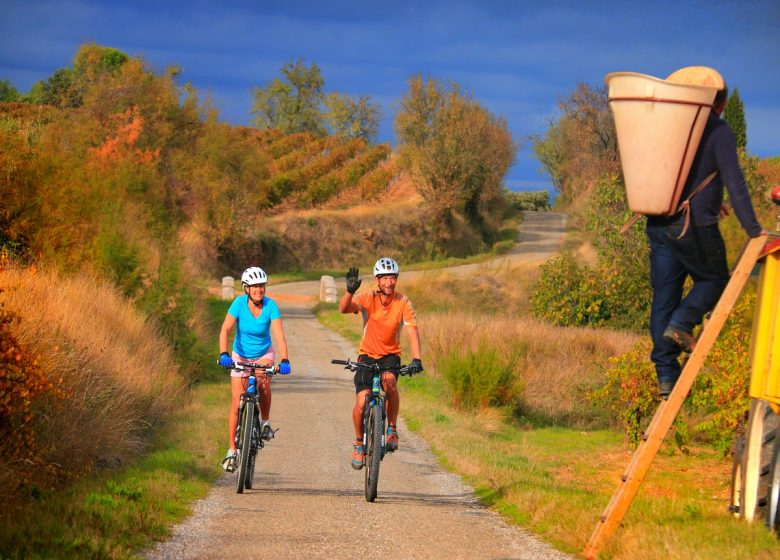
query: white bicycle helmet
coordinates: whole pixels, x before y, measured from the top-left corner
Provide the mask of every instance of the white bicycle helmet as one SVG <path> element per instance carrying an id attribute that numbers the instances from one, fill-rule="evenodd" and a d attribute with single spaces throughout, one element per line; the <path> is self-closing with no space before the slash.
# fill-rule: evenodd
<path id="1" fill-rule="evenodd" d="M 267 283 L 268 279 L 266 274 L 261 268 L 257 267 L 248 267 L 243 273 L 241 278 L 242 284 L 244 287 Z"/>
<path id="2" fill-rule="evenodd" d="M 391 274 L 398 275 L 399 273 L 399 267 L 397 263 L 393 258 L 383 257 L 376 261 L 373 270 L 374 276 L 387 275 Z"/>

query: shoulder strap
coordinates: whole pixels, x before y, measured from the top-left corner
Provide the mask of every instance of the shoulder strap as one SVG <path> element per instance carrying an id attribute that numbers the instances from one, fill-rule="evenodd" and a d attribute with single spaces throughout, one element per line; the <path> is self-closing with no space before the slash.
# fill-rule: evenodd
<path id="1" fill-rule="evenodd" d="M 690 203 L 691 199 L 708 185 L 717 175 L 718 171 L 716 170 L 709 175 L 701 182 L 697 186 L 685 200 L 679 205 L 677 212 L 683 212 L 685 216 L 684 226 L 680 234 L 676 239 L 682 238 L 685 234 L 690 224 L 690 216 L 691 212 Z"/>

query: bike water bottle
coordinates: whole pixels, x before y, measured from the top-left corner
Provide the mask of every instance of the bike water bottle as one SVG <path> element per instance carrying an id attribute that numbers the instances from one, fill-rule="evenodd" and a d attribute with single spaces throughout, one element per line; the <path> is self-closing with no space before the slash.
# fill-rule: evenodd
<path id="1" fill-rule="evenodd" d="M 255 394 L 256 392 L 256 377 L 252 374 L 249 378 L 248 382 L 247 393 L 251 394 Z"/>

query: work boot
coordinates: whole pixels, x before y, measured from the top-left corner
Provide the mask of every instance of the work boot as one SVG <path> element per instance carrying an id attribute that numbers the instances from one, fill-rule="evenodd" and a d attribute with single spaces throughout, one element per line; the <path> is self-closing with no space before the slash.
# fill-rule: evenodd
<path id="1" fill-rule="evenodd" d="M 690 354 L 694 349 L 696 344 L 696 338 L 690 333 L 676 327 L 670 325 L 665 330 L 662 335 L 664 339 L 676 345 L 683 351 Z"/>
<path id="2" fill-rule="evenodd" d="M 659 382 L 659 394 L 663 399 L 667 399 L 676 384 L 676 380 L 664 380 Z"/>

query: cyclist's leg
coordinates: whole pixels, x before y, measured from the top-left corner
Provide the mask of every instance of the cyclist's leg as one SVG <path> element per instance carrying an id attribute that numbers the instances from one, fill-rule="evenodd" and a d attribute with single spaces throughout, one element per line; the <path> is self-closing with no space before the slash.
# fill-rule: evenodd
<path id="1" fill-rule="evenodd" d="M 351 464 L 353 469 L 359 470 L 363 467 L 365 460 L 365 448 L 363 444 L 363 417 L 369 392 L 367 389 L 357 389 L 355 406 L 353 409 L 353 420 L 356 436 L 353 446 L 353 451 L 351 459 Z"/>
<path id="2" fill-rule="evenodd" d="M 271 403 L 272 399 L 271 394 L 271 377 L 263 374 L 258 374 L 257 379 L 258 395 L 260 415 L 261 420 L 267 421 L 270 417 Z M 273 350 L 270 351 L 254 361 L 264 366 L 273 366 L 275 356 Z"/>
<path id="3" fill-rule="evenodd" d="M 385 391 L 386 407 L 387 415 L 389 424 L 394 425 L 396 424 L 400 406 L 400 397 L 397 388 L 397 374 L 393 372 L 387 371 L 382 373 L 382 383 Z"/>
<path id="4" fill-rule="evenodd" d="M 238 409 L 241 396 L 245 390 L 247 385 L 247 378 L 231 374 L 231 405 L 229 413 L 229 449 L 235 449 L 235 441 L 236 429 L 238 421 Z M 239 374 L 242 372 L 233 372 Z"/>
<path id="5" fill-rule="evenodd" d="M 366 402 L 366 398 L 369 393 L 369 389 L 364 389 L 357 392 L 356 395 L 355 405 L 353 409 L 353 420 L 356 436 L 356 441 L 362 441 L 363 437 L 363 418 Z"/>

